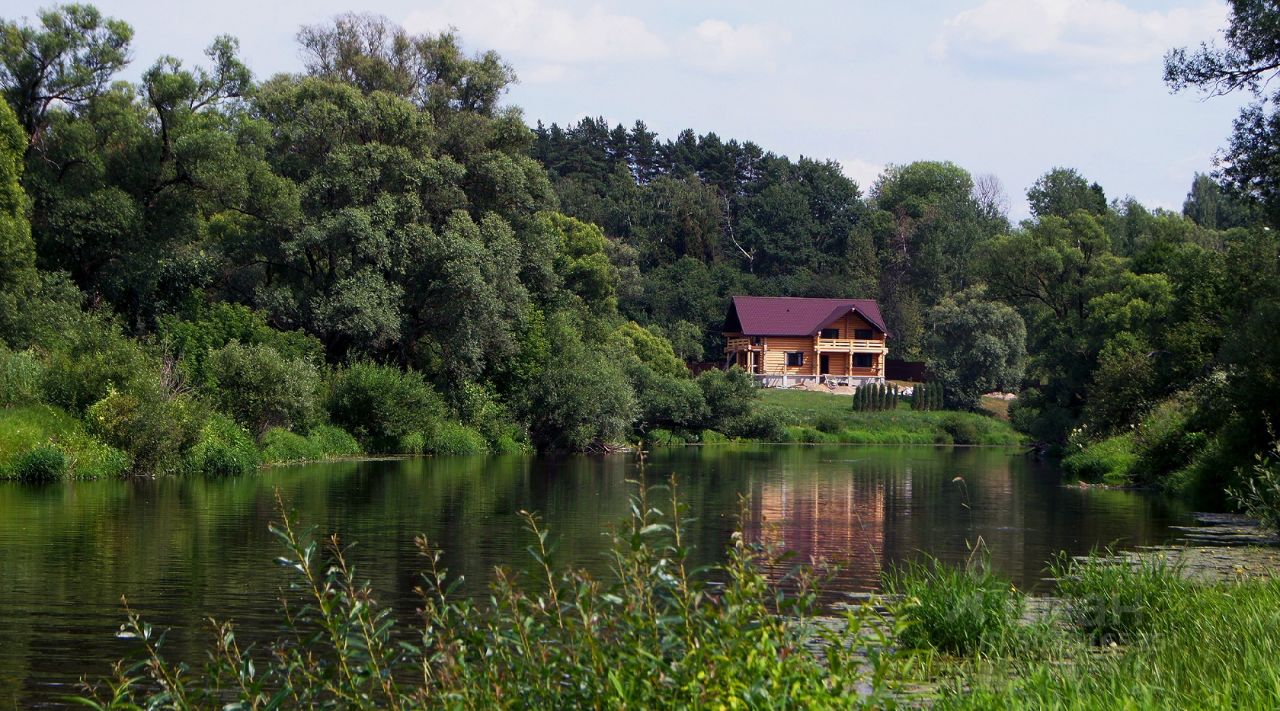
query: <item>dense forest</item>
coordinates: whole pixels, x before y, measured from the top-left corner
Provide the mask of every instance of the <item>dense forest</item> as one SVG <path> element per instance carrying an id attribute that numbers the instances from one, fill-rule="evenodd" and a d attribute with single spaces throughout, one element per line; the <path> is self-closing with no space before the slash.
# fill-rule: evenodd
<path id="1" fill-rule="evenodd" d="M 784 424 L 753 407 L 750 379 L 732 370 L 690 376 L 686 363 L 720 360 L 720 325 L 730 294 L 878 297 L 891 330 L 894 357 L 927 360 L 949 408 L 976 409 L 982 392 L 1020 390 L 1011 418 L 1031 438 L 1061 452 L 1080 474 L 1220 493 L 1269 448 L 1280 403 L 1280 253 L 1272 225 L 1280 215 L 1273 138 L 1280 127 L 1264 89 L 1275 51 L 1248 28 L 1261 21 L 1235 2 L 1227 49 L 1172 50 L 1165 79 L 1173 89 L 1254 90 L 1260 100 L 1238 120 L 1218 173 L 1194 176 L 1181 214 L 1114 198 L 1074 169 L 1054 166 L 1026 190 L 1032 217 L 1013 225 L 1004 186 L 944 160 L 891 166 L 870 186 L 858 186 L 832 161 L 780 156 L 752 143 L 687 130 L 663 139 L 638 120 L 629 128 L 595 119 L 530 128 L 520 110 L 502 101 L 517 72 L 493 52 L 468 54 L 454 33 L 411 35 L 383 18 L 350 14 L 297 33 L 306 71 L 255 79 L 231 37 L 214 38 L 200 67 L 162 56 L 134 82 L 121 81 L 133 30 L 87 6 L 67 4 L 0 28 L 0 390 L 0 404 L 74 420 L 60 446 L 32 452 L 30 468 L 113 461 L 137 470 L 234 470 L 250 461 L 248 439 L 293 451 L 441 452 L 595 448 L 659 429 L 769 438 Z"/>

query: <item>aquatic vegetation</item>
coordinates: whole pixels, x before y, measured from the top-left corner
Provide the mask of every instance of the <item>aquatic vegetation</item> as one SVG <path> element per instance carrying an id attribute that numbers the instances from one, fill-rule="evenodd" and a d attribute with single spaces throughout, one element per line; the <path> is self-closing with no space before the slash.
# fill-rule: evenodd
<path id="1" fill-rule="evenodd" d="M 139 641 L 143 658 L 96 685 L 81 702 L 95 708 L 266 708 L 289 707 L 395 708 L 844 708 L 885 703 L 886 640 L 857 613 L 849 613 L 839 627 L 813 624 L 819 576 L 812 568 L 797 567 L 790 595 L 773 587 L 761 571 L 782 559 L 781 553 L 735 536 L 723 566 L 691 569 L 682 508 L 673 479 L 671 487 L 636 488 L 629 518 L 612 532 L 609 575 L 596 579 L 582 571 L 555 565 L 554 541 L 535 514 L 520 513 L 531 539 L 532 575 L 500 571 L 485 604 L 454 596 L 459 581 L 440 566 L 441 554 L 425 537 L 417 540 L 426 568 L 421 584 L 421 617 L 416 626 L 397 621 L 350 564 L 336 536 L 319 543 L 283 510 L 272 530 L 286 552 L 278 560 L 293 579 L 280 614 L 287 631 L 267 649 L 242 648 L 232 623 L 216 623 L 207 666 L 200 668 L 164 657 L 164 634 L 130 611 L 120 635 Z"/>

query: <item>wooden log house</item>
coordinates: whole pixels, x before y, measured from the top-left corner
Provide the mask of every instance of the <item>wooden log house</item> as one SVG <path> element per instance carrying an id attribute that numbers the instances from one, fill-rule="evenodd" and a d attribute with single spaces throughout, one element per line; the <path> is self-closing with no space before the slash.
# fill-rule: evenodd
<path id="1" fill-rule="evenodd" d="M 884 380 L 888 333 L 876 301 L 868 299 L 840 299 L 734 296 L 728 309 L 723 330 L 726 342 L 726 367 L 736 364 L 753 374 L 762 385 L 785 387 L 805 381 L 812 381 L 856 385 Z"/>

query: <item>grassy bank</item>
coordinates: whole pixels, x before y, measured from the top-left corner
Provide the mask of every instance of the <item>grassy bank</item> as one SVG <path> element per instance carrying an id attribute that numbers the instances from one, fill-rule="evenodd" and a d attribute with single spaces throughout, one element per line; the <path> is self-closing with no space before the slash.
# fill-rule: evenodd
<path id="1" fill-rule="evenodd" d="M 1272 708 L 1280 694 L 1280 582 L 1257 578 L 1195 584 L 1161 557 L 1060 559 L 1049 564 L 1060 596 L 1051 607 L 1031 600 L 977 556 L 964 568 L 926 562 L 887 574 L 887 597 L 840 618 L 816 618 L 819 574 L 799 566 L 784 593 L 762 572 L 779 566 L 786 553 L 734 536 L 719 568 L 690 568 L 679 496 L 667 488 L 636 492 L 631 517 L 613 530 L 610 573 L 599 580 L 551 562 L 550 536 L 533 514 L 519 514 L 530 534 L 532 563 L 524 574 L 503 572 L 484 601 L 455 599 L 438 550 L 419 538 L 424 569 L 421 620 L 396 620 L 345 561 L 341 545 L 318 546 L 281 510 L 273 529 L 283 548 L 280 571 L 292 579 L 280 620 L 286 632 L 272 645 L 241 646 L 230 623 L 215 625 L 205 665 L 184 666 L 166 655 L 161 632 L 132 614 L 119 636 L 136 640 L 139 660 L 96 687 L 97 708 L 216 708 L 236 701 L 246 707 L 479 708 L 876 708 L 930 704 L 942 709 L 1039 708 Z"/>
<path id="2" fill-rule="evenodd" d="M 129 456 L 95 439 L 88 434 L 79 420 L 59 408 L 46 405 L 28 405 L 0 409 L 0 479 L 18 479 L 36 481 L 64 478 L 92 478 L 118 476 L 129 468 Z"/>
<path id="3" fill-rule="evenodd" d="M 1021 619 L 1022 597 L 1006 582 L 989 575 L 963 571 L 938 572 L 922 568 L 908 572 L 913 602 L 897 606 L 912 636 L 914 663 L 902 666 L 911 682 L 940 682 L 939 709 L 1038 708 L 1112 709 L 1117 708 L 1274 708 L 1280 693 L 1280 664 L 1273 653 L 1280 641 L 1280 581 L 1268 578 L 1211 583 L 1192 583 L 1155 557 L 1138 563 L 1093 558 L 1056 565 L 1062 604 L 1034 624 Z M 988 615 L 943 615 L 937 610 L 988 610 Z M 978 643 L 957 648 L 954 639 L 978 639 Z M 994 597 L 997 603 L 974 604 Z"/>
<path id="4" fill-rule="evenodd" d="M 759 407 L 762 411 L 774 414 L 785 423 L 785 441 L 823 443 L 1017 445 L 1022 439 L 1007 422 L 980 413 L 913 411 L 906 402 L 901 402 L 895 411 L 863 412 L 853 410 L 851 397 L 846 396 L 800 390 L 766 389 L 761 391 Z"/>
<path id="5" fill-rule="evenodd" d="M 45 481 L 60 479 L 90 479 L 117 477 L 130 473 L 134 462 L 129 454 L 107 444 L 87 430 L 82 420 L 55 406 L 39 404 L 0 408 L 0 480 Z M 277 428 L 270 429 L 257 441 L 230 418 L 216 414 L 206 419 L 177 466 L 177 471 L 222 476 L 248 473 L 260 466 L 323 460 L 360 455 L 364 452 L 355 438 L 340 428 L 318 424 L 305 436 Z"/>

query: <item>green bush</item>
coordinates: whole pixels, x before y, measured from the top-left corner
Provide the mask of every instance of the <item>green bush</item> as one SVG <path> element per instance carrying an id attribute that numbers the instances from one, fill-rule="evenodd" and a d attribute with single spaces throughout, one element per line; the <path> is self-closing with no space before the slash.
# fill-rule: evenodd
<path id="1" fill-rule="evenodd" d="M 542 451 L 584 451 L 598 446 L 623 442 L 631 433 L 640 413 L 633 387 L 622 367 L 612 358 L 583 341 L 575 326 L 565 316 L 549 320 L 551 336 L 557 347 L 556 355 L 547 361 L 538 377 L 528 383 L 518 398 L 532 443 Z"/>
<path id="2" fill-rule="evenodd" d="M 1165 562 L 1163 556 L 1146 556 L 1136 559 L 1115 558 L 1108 550 L 1105 556 L 1092 555 L 1084 558 L 1073 558 L 1063 555 L 1049 569 L 1057 580 L 1058 592 L 1066 599 L 1068 616 L 1075 627 L 1085 633 L 1094 644 L 1131 642 L 1139 635 L 1152 630 L 1159 624 L 1161 616 L 1169 614 L 1188 592 L 1187 583 L 1181 578 L 1178 568 Z"/>
<path id="3" fill-rule="evenodd" d="M 1181 393 L 1159 403 L 1142 417 L 1133 434 L 1133 449 L 1136 459 L 1133 468 L 1134 478 L 1147 483 L 1154 483 L 1187 466 L 1188 461 L 1202 452 L 1207 444 L 1205 433 L 1193 431 L 1191 423 L 1194 413 L 1194 402 L 1189 394 Z"/>
<path id="4" fill-rule="evenodd" d="M 61 448 L 51 443 L 44 443 L 35 446 L 13 460 L 10 469 L 10 476 L 20 481 L 36 482 L 57 480 L 68 474 L 68 463 L 66 455 Z"/>
<path id="5" fill-rule="evenodd" d="M 260 462 L 260 454 L 254 440 L 245 429 L 232 418 L 217 413 L 206 420 L 195 443 L 187 454 L 187 471 L 215 477 L 235 476 L 253 473 Z"/>
<path id="6" fill-rule="evenodd" d="M 280 464 L 319 460 L 323 458 L 323 454 L 315 445 L 302 435 L 280 428 L 272 428 L 263 434 L 260 441 L 262 459 L 265 463 L 274 464 Z"/>
<path id="7" fill-rule="evenodd" d="M 59 437 L 58 446 L 67 454 L 69 469 L 68 474 L 69 478 L 86 479 L 109 478 L 123 476 L 132 467 L 132 461 L 129 455 L 118 449 L 105 444 L 95 439 L 81 429 L 77 422 L 77 427 Z"/>
<path id="8" fill-rule="evenodd" d="M 260 434 L 273 427 L 304 431 L 317 419 L 319 378 L 315 367 L 304 358 L 287 359 L 272 347 L 264 345 L 245 345 L 233 342 L 209 354 L 207 366 L 210 381 L 205 391 L 220 410 L 233 416 L 235 420 L 255 434 Z"/>
<path id="9" fill-rule="evenodd" d="M 357 456 L 363 453 L 359 443 L 353 435 L 339 427 L 332 425 L 316 425 L 311 428 L 307 435 L 307 439 L 328 458 Z"/>
<path id="10" fill-rule="evenodd" d="M 953 444 L 962 445 L 974 445 L 982 443 L 982 435 L 976 421 L 965 413 L 946 413 L 940 423 L 942 428 L 949 436 Z"/>
<path id="11" fill-rule="evenodd" d="M 1280 531 L 1280 441 L 1273 443 L 1271 452 L 1266 455 L 1257 455 L 1255 464 L 1250 470 L 1239 472 L 1239 478 L 1244 482 L 1241 486 L 1230 490 L 1229 495 L 1247 515 L 1259 521 L 1262 526 L 1273 532 Z"/>
<path id="12" fill-rule="evenodd" d="M 13 466 L 15 461 L 33 449 L 45 446 L 54 446 L 62 452 L 66 463 L 65 475 L 74 478 L 91 478 L 119 476 L 128 470 L 131 464 L 128 455 L 95 439 L 86 433 L 81 422 L 60 408 L 46 404 L 0 408 L 0 479 L 14 478 Z"/>
<path id="13" fill-rule="evenodd" d="M 769 409 L 760 408 L 746 416 L 738 419 L 730 423 L 730 428 L 725 433 L 733 437 L 758 440 L 764 442 L 780 442 L 786 439 L 786 418 L 779 412 Z"/>
<path id="14" fill-rule="evenodd" d="M 686 443 L 683 437 L 678 434 L 666 429 L 660 428 L 655 428 L 646 432 L 644 436 L 644 440 L 647 445 L 657 447 L 682 445 Z"/>
<path id="15" fill-rule="evenodd" d="M 89 430 L 104 442 L 131 454 L 135 470 L 144 473 L 167 471 L 181 464 L 186 453 L 196 442 L 206 417 L 204 409 L 187 395 L 170 390 L 160 383 L 149 379 L 140 379 L 130 392 L 112 391 L 87 410 L 86 419 Z"/>
<path id="16" fill-rule="evenodd" d="M 305 436 L 280 428 L 272 428 L 262 435 L 260 443 L 262 461 L 269 464 L 282 464 L 323 460 L 337 457 L 354 456 L 363 452 L 353 436 L 338 427 L 329 425 L 320 425 L 315 427 Z"/>
<path id="17" fill-rule="evenodd" d="M 517 438 L 510 436 L 503 436 L 491 443 L 491 449 L 494 454 L 516 454 L 527 453 L 529 450 L 529 446 Z"/>
<path id="18" fill-rule="evenodd" d="M 512 416 L 510 411 L 492 387 L 472 382 L 463 385 L 458 394 L 458 412 L 463 422 L 479 431 L 495 452 L 512 453 L 523 451 L 523 432 Z"/>
<path id="19" fill-rule="evenodd" d="M 12 351 L 0 344 L 0 407 L 10 407 L 38 403 L 42 397 L 42 385 L 44 373 L 44 367 L 37 357 L 30 351 Z"/>
<path id="20" fill-rule="evenodd" d="M 401 437 L 395 453 L 401 454 L 414 455 L 420 455 L 424 453 L 426 449 L 426 439 L 423 433 L 419 432 L 411 432 Z"/>
<path id="21" fill-rule="evenodd" d="M 700 441 L 704 444 L 721 444 L 731 442 L 730 438 L 723 434 L 714 430 L 703 430 L 700 436 Z"/>
<path id="22" fill-rule="evenodd" d="M 424 451 L 431 454 L 446 455 L 473 455 L 484 454 L 488 452 L 488 446 L 483 436 L 474 429 L 461 424 L 445 420 L 436 423 L 425 440 Z"/>
<path id="23" fill-rule="evenodd" d="M 705 427 L 722 432 L 738 431 L 743 427 L 743 423 L 751 416 L 759 397 L 759 391 L 752 376 L 740 367 L 735 366 L 727 370 L 710 370 L 698 375 L 696 382 L 702 391 L 706 407 L 706 416 Z"/>
<path id="24" fill-rule="evenodd" d="M 1074 445 L 1077 449 L 1062 460 L 1062 467 L 1069 476 L 1088 482 L 1104 482 L 1110 484 L 1123 484 L 1128 482 L 1131 471 L 1138 458 L 1133 449 L 1133 436 L 1130 432 L 1125 434 L 1081 445 Z"/>
<path id="25" fill-rule="evenodd" d="M 167 353 L 176 358 L 185 376 L 193 383 L 202 388 L 210 384 L 212 377 L 207 365 L 211 355 L 234 341 L 248 346 L 269 346 L 287 361 L 302 360 L 310 364 L 319 363 L 323 361 L 323 347 L 317 339 L 301 331 L 280 331 L 270 327 L 262 314 L 241 305 L 222 302 L 208 306 L 201 304 L 187 310 L 183 317 L 172 315 L 161 316 L 158 320 L 157 337 Z"/>
<path id="26" fill-rule="evenodd" d="M 903 626 L 899 638 L 902 644 L 912 649 L 932 649 L 956 655 L 994 654 L 1009 650 L 1023 636 L 1018 623 L 1025 605 L 1025 596 L 1014 588 L 1010 581 L 992 572 L 985 559 L 976 559 L 964 566 L 948 566 L 933 558 L 923 563 L 913 562 L 885 576 L 884 583 L 887 592 L 900 598 L 892 607 L 892 612 Z"/>
<path id="27" fill-rule="evenodd" d="M 815 428 L 823 433 L 834 434 L 841 432 L 845 429 L 845 422 L 843 418 L 833 413 L 822 413 L 815 418 L 812 423 Z"/>
<path id="28" fill-rule="evenodd" d="M 355 363 L 336 373 L 330 391 L 328 407 L 332 422 L 354 435 L 366 451 L 378 453 L 395 453 L 401 451 L 402 438 L 412 433 L 429 431 L 436 419 L 445 416 L 447 408 L 444 402 L 419 373 L 368 363 Z"/>
<path id="29" fill-rule="evenodd" d="M 784 429 L 784 433 L 781 441 L 789 443 L 794 443 L 815 444 L 836 442 L 839 438 L 835 436 L 825 433 L 815 428 L 807 426 L 789 426 Z"/>
<path id="30" fill-rule="evenodd" d="M 131 389 L 136 380 L 156 377 L 159 372 L 159 365 L 145 354 L 138 343 L 123 336 L 114 324 L 94 322 L 76 334 L 75 343 L 66 350 L 56 350 L 49 355 L 43 375 L 44 401 L 57 405 L 77 414 L 116 391 Z"/>

